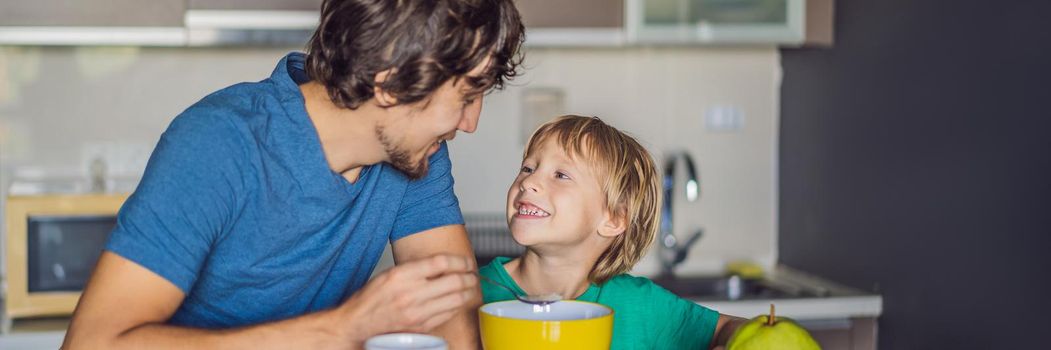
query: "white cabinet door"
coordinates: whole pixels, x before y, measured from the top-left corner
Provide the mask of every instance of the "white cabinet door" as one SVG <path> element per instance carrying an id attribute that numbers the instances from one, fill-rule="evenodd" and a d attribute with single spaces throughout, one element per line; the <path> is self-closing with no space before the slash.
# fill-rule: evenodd
<path id="1" fill-rule="evenodd" d="M 529 28 L 619 28 L 624 26 L 623 12 L 623 2 L 619 0 L 520 0 L 515 2 L 525 25 Z"/>
<path id="2" fill-rule="evenodd" d="M 800 44 L 805 40 L 805 25 L 806 0 L 627 0 L 629 33 L 639 43 L 745 43 Z"/>

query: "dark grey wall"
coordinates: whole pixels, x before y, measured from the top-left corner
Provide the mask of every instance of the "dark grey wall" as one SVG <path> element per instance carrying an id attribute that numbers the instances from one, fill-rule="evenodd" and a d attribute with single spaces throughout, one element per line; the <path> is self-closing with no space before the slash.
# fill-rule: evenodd
<path id="1" fill-rule="evenodd" d="M 884 295 L 884 313 L 880 320 L 880 349 L 1048 349 L 1051 329 L 1051 149 L 1051 1 L 998 1 L 836 0 L 836 45 L 830 49 L 782 49 L 784 74 L 782 90 L 780 166 L 780 257 L 784 263 L 855 287 L 878 291 Z"/>

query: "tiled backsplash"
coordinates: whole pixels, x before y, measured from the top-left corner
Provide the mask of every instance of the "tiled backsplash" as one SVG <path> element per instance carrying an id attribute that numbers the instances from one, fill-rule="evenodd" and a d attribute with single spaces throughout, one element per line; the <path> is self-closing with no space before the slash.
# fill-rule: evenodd
<path id="1" fill-rule="evenodd" d="M 511 83 L 506 90 L 486 96 L 478 133 L 459 136 L 450 144 L 458 192 L 464 212 L 489 213 L 503 211 L 504 194 L 520 163 L 523 125 L 521 97 L 524 86 L 561 89 L 566 113 L 598 116 L 612 124 L 635 135 L 658 157 L 667 149 L 686 149 L 694 155 L 701 178 L 701 196 L 699 202 L 678 205 L 675 223 L 679 234 L 702 227 L 707 231 L 680 271 L 697 273 L 718 271 L 727 259 L 752 259 L 768 265 L 776 259 L 776 167 L 780 69 L 779 54 L 775 48 L 633 48 L 625 49 L 532 49 L 526 53 L 526 74 Z M 92 157 L 104 157 L 111 166 L 111 175 L 138 175 L 145 155 L 173 117 L 206 94 L 240 81 L 256 81 L 267 77 L 278 59 L 293 48 L 186 49 L 85 47 L 81 48 L 0 47 L 0 185 L 6 188 L 16 167 L 22 172 L 83 176 Z M 704 114 L 717 105 L 738 110 L 745 121 L 738 130 L 706 130 Z M 656 257 L 651 254 L 635 271 L 646 275 L 657 271 Z"/>

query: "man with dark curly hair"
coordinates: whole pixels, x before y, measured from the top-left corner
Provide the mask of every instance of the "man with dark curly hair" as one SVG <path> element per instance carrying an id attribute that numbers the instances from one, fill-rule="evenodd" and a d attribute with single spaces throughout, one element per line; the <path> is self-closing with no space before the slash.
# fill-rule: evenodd
<path id="1" fill-rule="evenodd" d="M 470 133 L 476 130 L 483 96 L 517 74 L 524 29 L 512 0 L 326 0 L 322 6 L 320 24 L 308 45 L 308 54 L 291 53 L 280 60 L 269 79 L 231 86 L 207 96 L 177 116 L 159 140 L 139 186 L 120 210 L 118 222 L 77 307 L 63 346 L 69 349 L 293 349 L 357 349 L 370 336 L 393 332 L 430 332 L 444 337 L 453 348 L 478 348 L 474 309 L 480 302 L 475 263 L 456 198 L 446 144 L 459 130 Z M 396 266 L 369 281 L 385 245 L 391 244 Z"/>

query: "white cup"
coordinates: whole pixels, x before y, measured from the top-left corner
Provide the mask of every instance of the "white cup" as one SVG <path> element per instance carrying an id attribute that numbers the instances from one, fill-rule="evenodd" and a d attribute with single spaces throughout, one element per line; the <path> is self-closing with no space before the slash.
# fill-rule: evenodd
<path id="1" fill-rule="evenodd" d="M 431 350 L 447 350 L 447 344 L 442 338 L 425 334 L 409 333 L 392 333 L 371 337 L 365 342 L 365 350 L 399 350 L 408 349 Z"/>

